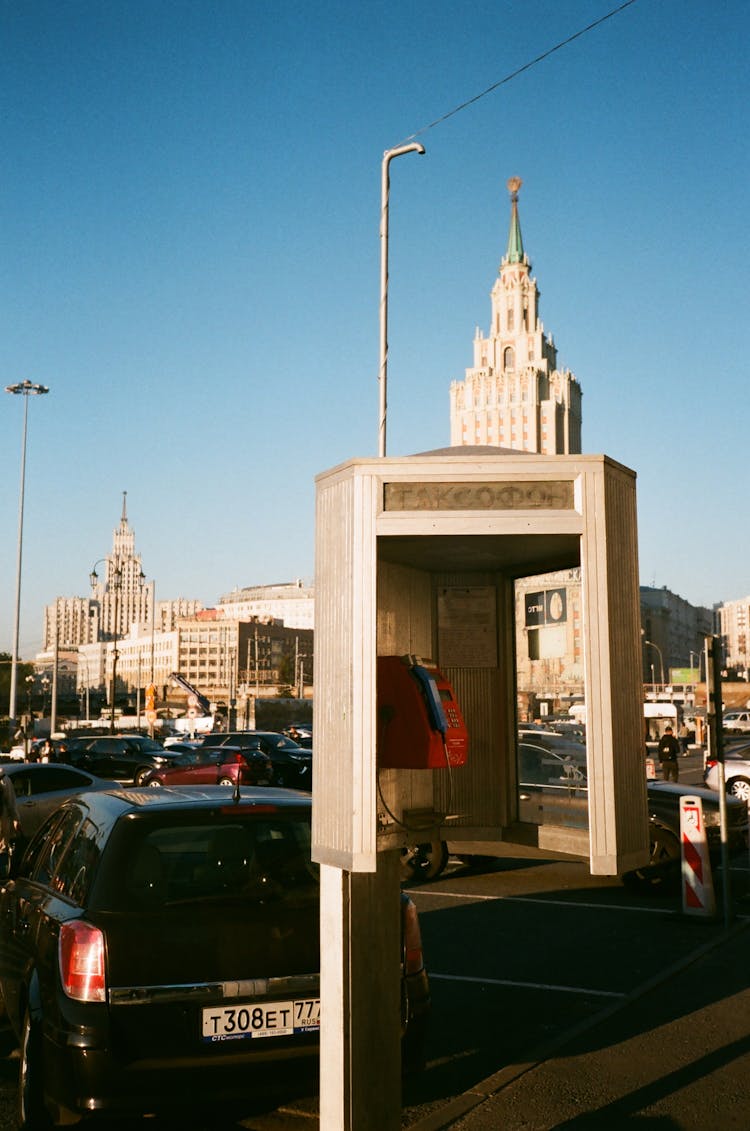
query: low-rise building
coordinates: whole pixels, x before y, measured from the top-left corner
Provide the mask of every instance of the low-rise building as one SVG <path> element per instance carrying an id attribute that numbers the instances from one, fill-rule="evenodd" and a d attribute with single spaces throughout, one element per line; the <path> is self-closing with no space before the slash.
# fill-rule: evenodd
<path id="1" fill-rule="evenodd" d="M 314 589 L 299 579 L 293 582 L 235 589 L 218 599 L 217 613 L 231 619 L 241 620 L 270 618 L 282 622 L 287 628 L 312 630 L 314 626 Z"/>

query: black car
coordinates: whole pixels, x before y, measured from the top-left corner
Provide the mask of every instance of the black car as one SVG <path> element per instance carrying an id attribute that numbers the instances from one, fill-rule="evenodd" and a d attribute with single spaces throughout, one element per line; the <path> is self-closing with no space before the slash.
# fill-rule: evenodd
<path id="1" fill-rule="evenodd" d="M 68 797 L 90 790 L 109 788 L 110 784 L 86 771 L 69 765 L 52 763 L 16 763 L 3 766 L 4 772 L 11 782 L 16 798 L 21 834 L 16 844 L 16 852 L 20 852 L 48 816 Z"/>
<path id="2" fill-rule="evenodd" d="M 319 1050 L 319 873 L 310 856 L 311 799 L 286 790 L 247 789 L 236 799 L 223 786 L 203 789 L 105 790 L 71 799 L 52 815 L 29 845 L 18 872 L 0 891 L 0 985 L 10 1025 L 20 1042 L 19 1128 L 29 1131 L 50 1121 L 60 1125 L 90 1114 L 117 1116 L 184 1113 L 208 1105 L 217 1116 L 217 1105 L 282 1092 L 314 1062 Z M 402 1030 L 404 1040 L 422 1038 L 429 1009 L 429 987 L 423 966 L 416 908 L 402 897 Z"/>
<path id="3" fill-rule="evenodd" d="M 625 875 L 623 879 L 627 885 L 654 887 L 671 883 L 679 878 L 681 853 L 680 842 L 680 798 L 684 796 L 700 797 L 709 852 L 712 859 L 717 859 L 721 849 L 721 836 L 719 802 L 717 795 L 709 789 L 691 785 L 682 785 L 672 782 L 648 780 L 647 785 L 650 837 L 650 859 L 648 865 Z M 729 852 L 734 853 L 747 846 L 748 807 L 745 802 L 735 797 L 727 797 L 727 831 Z"/>
<path id="4" fill-rule="evenodd" d="M 151 770 L 164 768 L 172 764 L 179 754 L 171 749 L 165 750 L 158 742 L 140 735 L 111 735 L 75 739 L 70 742 L 65 756 L 66 761 L 101 778 L 140 785 Z"/>
<path id="5" fill-rule="evenodd" d="M 256 731 L 214 733 L 203 736 L 203 745 L 227 745 L 238 746 L 243 749 L 259 749 L 271 759 L 274 785 L 311 791 L 312 787 L 312 751 L 302 747 L 286 736 L 278 732 Z"/>
<path id="6" fill-rule="evenodd" d="M 297 723 L 284 728 L 282 733 L 287 737 L 291 739 L 298 745 L 306 749 L 312 749 L 313 739 L 313 735 L 312 726 L 308 724 Z"/>
<path id="7" fill-rule="evenodd" d="M 588 819 L 588 794 L 586 749 L 583 743 L 548 735 L 538 741 L 528 734 L 518 747 L 519 783 L 519 818 L 532 823 L 538 822 L 542 816 L 573 827 L 585 827 Z M 680 875 L 680 800 L 682 796 L 697 796 L 701 798 L 710 855 L 715 856 L 721 850 L 718 795 L 709 789 L 662 781 L 647 780 L 650 849 L 649 864 L 622 875 L 623 882 L 630 887 L 651 888 L 673 884 Z M 448 861 L 447 845 L 442 840 L 410 845 L 402 850 L 402 883 L 437 878 Z M 735 797 L 727 797 L 729 849 L 735 852 L 747 844 L 748 807 L 745 802 Z"/>
<path id="8" fill-rule="evenodd" d="M 586 749 L 584 744 L 562 739 L 555 741 L 554 749 L 549 743 L 537 744 L 536 740 L 519 743 L 519 794 L 521 812 L 524 805 L 541 805 L 547 810 L 563 816 L 568 824 L 577 824 L 587 819 L 588 799 Z M 623 875 L 623 882 L 632 887 L 656 887 L 672 883 L 678 878 L 681 854 L 680 841 L 680 801 L 683 796 L 697 796 L 701 799 L 709 851 L 713 857 L 720 851 L 719 799 L 709 789 L 648 779 L 647 786 L 650 844 L 649 864 Z M 730 797 L 727 805 L 729 849 L 735 852 L 747 843 L 747 804 Z"/>

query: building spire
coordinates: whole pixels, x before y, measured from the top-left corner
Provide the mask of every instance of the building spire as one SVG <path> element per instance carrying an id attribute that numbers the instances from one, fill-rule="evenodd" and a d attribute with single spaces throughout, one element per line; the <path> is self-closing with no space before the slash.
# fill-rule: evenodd
<path id="1" fill-rule="evenodd" d="M 123 491 L 123 501 L 122 508 L 121 523 L 127 525 L 127 512 L 126 505 L 127 491 Z"/>
<path id="2" fill-rule="evenodd" d="M 504 264 L 525 263 L 525 258 L 518 214 L 518 192 L 522 184 L 521 177 L 513 176 L 507 180 L 507 186 L 511 199 L 511 217 L 507 248 Z"/>

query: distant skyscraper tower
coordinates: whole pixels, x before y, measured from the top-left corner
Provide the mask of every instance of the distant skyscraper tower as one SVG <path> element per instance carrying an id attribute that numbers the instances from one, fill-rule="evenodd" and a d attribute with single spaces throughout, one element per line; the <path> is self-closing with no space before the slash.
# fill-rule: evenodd
<path id="1" fill-rule="evenodd" d="M 491 324 L 489 334 L 484 338 L 477 327 L 473 345 L 474 363 L 463 381 L 453 381 L 450 390 L 451 445 L 490 445 L 543 454 L 581 453 L 581 388 L 570 370 L 557 370 L 557 353 L 551 335 L 546 336 L 538 314 L 539 293 L 535 279 L 530 274 L 531 265 L 524 251 L 518 213 L 518 194 L 522 181 L 512 176 L 507 183 L 511 198 L 511 217 L 507 249 L 491 294 Z"/>
<path id="2" fill-rule="evenodd" d="M 125 636 L 133 623 L 144 624 L 151 622 L 154 596 L 154 582 L 146 582 L 141 565 L 141 556 L 135 554 L 135 535 L 128 523 L 126 505 L 126 492 L 123 492 L 123 500 L 121 520 L 113 535 L 113 552 L 105 558 L 106 569 L 104 578 L 94 578 L 93 592 L 100 608 L 99 640 L 108 640 Z"/>

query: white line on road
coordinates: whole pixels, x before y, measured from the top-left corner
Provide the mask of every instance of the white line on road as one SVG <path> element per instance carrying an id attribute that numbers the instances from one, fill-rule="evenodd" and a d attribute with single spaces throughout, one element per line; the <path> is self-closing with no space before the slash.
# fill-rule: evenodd
<path id="1" fill-rule="evenodd" d="M 587 996 L 595 996 L 613 998 L 623 998 L 628 995 L 624 992 L 616 992 L 590 989 L 582 987 L 576 987 L 488 978 L 439 974 L 429 971 L 430 980 L 440 980 L 475 983 L 508 987 L 579 994 Z"/>
<path id="2" fill-rule="evenodd" d="M 669 915 L 673 916 L 682 914 L 679 909 L 672 909 L 649 906 L 631 906 L 613 905 L 565 900 L 546 899 L 523 896 L 484 895 L 480 894 L 467 894 L 422 888 L 410 889 L 408 894 L 413 897 L 431 896 L 435 898 L 444 898 L 470 902 L 489 901 L 539 904 L 543 905 L 598 910 L 634 912 Z"/>

